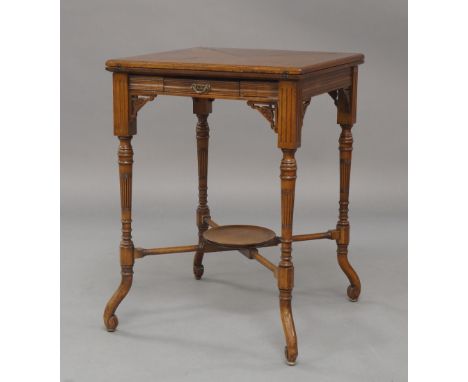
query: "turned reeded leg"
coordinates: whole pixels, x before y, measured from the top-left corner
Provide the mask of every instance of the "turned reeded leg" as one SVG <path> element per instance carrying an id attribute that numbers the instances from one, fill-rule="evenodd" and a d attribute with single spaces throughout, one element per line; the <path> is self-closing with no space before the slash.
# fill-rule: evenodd
<path id="1" fill-rule="evenodd" d="M 193 111 L 197 116 L 198 122 L 196 126 L 197 153 L 198 163 L 198 197 L 199 201 L 196 213 L 196 221 L 198 229 L 199 243 L 199 248 L 194 256 L 193 269 L 194 275 L 197 280 L 200 280 L 204 271 L 204 267 L 202 263 L 204 254 L 204 247 L 203 232 L 208 229 L 208 225 L 206 218 L 210 216 L 210 212 L 207 202 L 207 191 L 208 161 L 209 131 L 209 127 L 207 119 L 212 110 L 212 100 L 193 98 Z"/>
<path id="2" fill-rule="evenodd" d="M 120 285 L 107 304 L 104 313 L 104 323 L 108 331 L 114 331 L 118 324 L 118 320 L 115 314 L 116 309 L 127 294 L 131 288 L 133 276 L 134 253 L 134 247 L 131 234 L 131 221 L 132 181 L 133 150 L 131 144 L 132 136 L 119 136 L 120 143 L 118 155 L 119 161 L 120 190 L 122 235 L 120 247 L 121 281 Z"/>
<path id="3" fill-rule="evenodd" d="M 349 192 L 352 151 L 353 139 L 351 129 L 353 125 L 341 124 L 342 131 L 339 139 L 340 161 L 340 185 L 339 218 L 337 225 L 337 229 L 339 233 L 337 240 L 337 256 L 339 265 L 349 280 L 350 284 L 347 290 L 347 295 L 351 301 L 357 301 L 361 290 L 361 284 L 358 275 L 350 264 L 348 258 L 348 248 L 350 236 L 350 226 L 348 218 Z"/>
<path id="4" fill-rule="evenodd" d="M 297 341 L 291 306 L 292 294 L 294 279 L 294 269 L 292 261 L 292 229 L 295 189 L 296 173 L 297 169 L 295 157 L 295 149 L 283 149 L 283 158 L 281 164 L 281 218 L 282 222 L 281 247 L 281 259 L 278 270 L 278 282 L 280 305 L 280 313 L 286 341 L 285 354 L 288 364 L 294 365 L 298 354 Z"/>
<path id="5" fill-rule="evenodd" d="M 352 68 L 352 76 L 351 87 L 344 89 L 338 89 L 335 94 L 335 103 L 337 106 L 337 122 L 341 127 L 341 132 L 339 140 L 340 164 L 340 188 L 339 211 L 339 219 L 337 223 L 337 227 L 338 235 L 336 240 L 337 244 L 337 257 L 339 265 L 349 280 L 350 284 L 347 289 L 347 295 L 351 301 L 357 301 L 361 291 L 361 285 L 359 277 L 349 262 L 348 257 L 348 247 L 350 239 L 350 226 L 348 218 L 350 179 L 351 165 L 353 145 L 353 138 L 351 130 L 356 121 L 357 97 L 358 67 Z"/>
<path id="6" fill-rule="evenodd" d="M 295 189 L 297 167 L 295 157 L 296 149 L 300 146 L 304 104 L 301 87 L 297 82 L 284 80 L 279 82 L 279 93 L 276 120 L 276 124 L 278 135 L 278 146 L 282 151 L 283 156 L 280 167 L 281 191 L 281 259 L 279 263 L 277 275 L 279 292 L 280 312 L 286 342 L 285 353 L 286 360 L 289 365 L 295 365 L 298 353 L 297 339 L 291 305 L 294 280 L 294 269 L 291 256 L 292 250 L 292 235 Z"/>

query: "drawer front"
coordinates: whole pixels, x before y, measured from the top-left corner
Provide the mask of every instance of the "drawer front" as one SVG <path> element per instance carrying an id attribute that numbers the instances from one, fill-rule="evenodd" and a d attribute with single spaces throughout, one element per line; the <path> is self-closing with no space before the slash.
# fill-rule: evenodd
<path id="1" fill-rule="evenodd" d="M 131 94 L 152 95 L 158 94 L 163 92 L 163 77 L 148 76 L 134 75 L 130 75 L 129 78 L 129 90 Z"/>
<path id="2" fill-rule="evenodd" d="M 211 80 L 207 79 L 179 78 L 138 75 L 129 75 L 129 90 L 131 95 L 153 95 L 162 94 L 188 96 L 192 97 L 217 98 L 275 101 L 278 97 L 278 82 L 260 81 Z"/>
<path id="3" fill-rule="evenodd" d="M 278 82 L 270 82 L 248 81 L 243 81 L 240 85 L 240 96 L 244 98 L 277 99 L 278 95 Z"/>
<path id="4" fill-rule="evenodd" d="M 239 82 L 235 81 L 202 80 L 188 79 L 182 79 L 164 78 L 164 93 L 169 94 L 178 95 L 203 96 L 207 97 L 211 96 L 216 97 L 239 97 Z"/>

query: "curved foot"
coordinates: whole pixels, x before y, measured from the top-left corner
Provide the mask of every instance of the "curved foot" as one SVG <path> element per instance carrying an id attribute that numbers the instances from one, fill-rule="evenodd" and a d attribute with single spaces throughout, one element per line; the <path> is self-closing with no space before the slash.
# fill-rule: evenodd
<path id="1" fill-rule="evenodd" d="M 196 280 L 200 280 L 201 279 L 204 272 L 204 266 L 202 265 L 194 265 L 193 268 L 194 275 Z"/>
<path id="2" fill-rule="evenodd" d="M 105 328 L 106 326 L 107 331 L 111 332 L 115 331 L 118 325 L 118 320 L 115 314 L 116 309 L 128 293 L 132 285 L 133 273 L 132 269 L 122 270 L 122 279 L 120 285 L 107 304 L 105 308 L 103 317 Z"/>
<path id="3" fill-rule="evenodd" d="M 104 317 L 104 320 L 106 328 L 108 332 L 112 332 L 115 331 L 118 325 L 118 319 L 116 315 L 114 314 L 108 318 Z"/>
<path id="4" fill-rule="evenodd" d="M 347 289 L 347 294 L 350 301 L 355 302 L 358 300 L 361 290 L 361 283 L 359 277 L 356 272 L 350 264 L 348 258 L 347 253 L 347 249 L 339 246 L 338 251 L 338 262 L 340 267 L 343 271 L 349 280 L 350 284 Z"/>
<path id="5" fill-rule="evenodd" d="M 296 359 L 298 355 L 297 339 L 296 334 L 295 327 L 292 314 L 291 303 L 290 297 L 282 298 L 282 291 L 280 291 L 280 310 L 283 327 L 284 332 L 286 341 L 285 352 L 286 361 L 288 365 L 292 366 L 296 364 Z"/>
<path id="6" fill-rule="evenodd" d="M 204 272 L 204 267 L 202 263 L 204 254 L 204 252 L 196 252 L 195 256 L 194 257 L 193 268 L 193 272 L 196 280 L 200 280 L 201 279 Z"/>
<path id="7" fill-rule="evenodd" d="M 360 294 L 360 288 L 359 290 L 356 286 L 350 285 L 349 285 L 347 289 L 347 293 L 348 297 L 351 302 L 357 302 Z"/>
<path id="8" fill-rule="evenodd" d="M 295 366 L 296 364 L 297 353 L 294 357 L 290 357 L 289 354 L 287 346 L 285 346 L 284 350 L 286 362 L 289 366 Z"/>

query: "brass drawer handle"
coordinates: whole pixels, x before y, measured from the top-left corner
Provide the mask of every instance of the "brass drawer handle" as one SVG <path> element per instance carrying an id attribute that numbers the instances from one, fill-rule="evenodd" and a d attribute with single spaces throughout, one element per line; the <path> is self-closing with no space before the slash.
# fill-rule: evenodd
<path id="1" fill-rule="evenodd" d="M 205 84 L 197 83 L 193 83 L 191 87 L 194 92 L 198 94 L 201 94 L 209 92 L 211 90 L 211 86 L 209 83 Z"/>

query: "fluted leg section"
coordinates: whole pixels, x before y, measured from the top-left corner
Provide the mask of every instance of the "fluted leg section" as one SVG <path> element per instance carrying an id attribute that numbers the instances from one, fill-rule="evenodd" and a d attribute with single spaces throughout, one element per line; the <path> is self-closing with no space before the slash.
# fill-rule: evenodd
<path id="1" fill-rule="evenodd" d="M 282 223 L 281 246 L 281 259 L 278 270 L 278 282 L 280 306 L 280 313 L 286 341 L 285 354 L 288 364 L 294 365 L 298 354 L 297 340 L 291 305 L 293 285 L 294 285 L 294 269 L 292 261 L 292 230 L 295 190 L 296 175 L 297 169 L 295 157 L 295 149 L 282 149 L 283 153 L 283 158 L 281 164 L 281 217 Z"/>
<path id="2" fill-rule="evenodd" d="M 350 226 L 348 218 L 349 192 L 352 152 L 353 140 L 351 131 L 352 125 L 341 124 L 342 130 L 339 141 L 340 159 L 340 183 L 339 220 L 337 224 L 337 230 L 340 232 L 337 240 L 337 256 L 339 265 L 349 280 L 350 284 L 347 290 L 347 295 L 351 301 L 357 301 L 361 290 L 361 285 L 359 277 L 349 262 L 348 257 L 348 248 L 350 237 Z"/>
<path id="3" fill-rule="evenodd" d="M 197 151 L 198 165 L 198 197 L 199 201 L 196 213 L 196 221 L 198 229 L 199 243 L 199 248 L 194 256 L 193 269 L 194 275 L 197 280 L 200 280 L 204 272 L 204 267 L 202 263 L 204 254 L 204 241 L 202 236 L 204 231 L 208 229 L 208 225 L 206 219 L 210 214 L 209 208 L 207 202 L 208 155 L 209 139 L 209 133 L 208 116 L 211 111 L 211 100 L 198 99 L 194 99 L 194 112 L 197 116 L 198 122 L 196 128 Z"/>
<path id="4" fill-rule="evenodd" d="M 120 143 L 118 155 L 119 161 L 120 190 L 121 204 L 121 212 L 122 236 L 120 246 L 121 282 L 118 288 L 107 304 L 104 313 L 104 323 L 108 331 L 114 331 L 118 324 L 118 320 L 115 314 L 116 309 L 127 294 L 131 288 L 133 276 L 134 253 L 134 247 L 131 234 L 131 223 L 132 181 L 133 151 L 131 144 L 132 136 L 119 136 Z"/>

